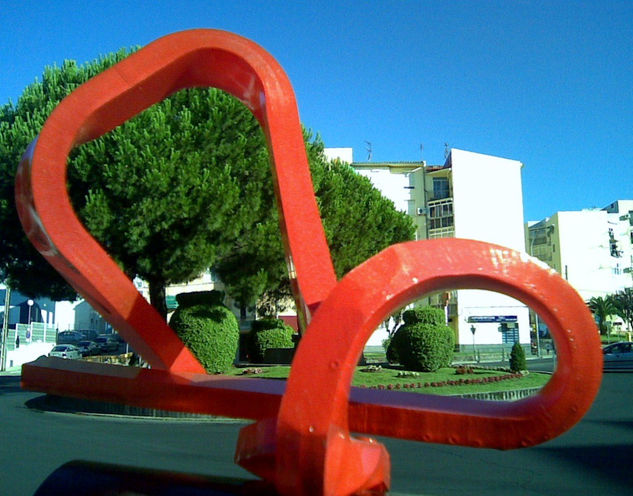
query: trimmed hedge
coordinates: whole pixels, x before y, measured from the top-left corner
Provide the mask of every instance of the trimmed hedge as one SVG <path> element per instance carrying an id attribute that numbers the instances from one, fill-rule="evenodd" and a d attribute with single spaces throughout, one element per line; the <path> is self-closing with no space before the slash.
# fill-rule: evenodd
<path id="1" fill-rule="evenodd" d="M 396 331 L 389 344 L 386 355 L 388 360 L 393 363 L 400 363 L 405 369 L 426 372 L 432 372 L 451 365 L 453 356 L 455 339 L 453 330 L 445 324 L 445 316 L 443 310 L 427 306 L 425 307 L 416 307 L 403 313 L 404 324 Z"/>
<path id="2" fill-rule="evenodd" d="M 249 343 L 249 353 L 251 362 L 260 363 L 264 361 L 266 350 L 273 348 L 294 348 L 294 343 L 292 337 L 294 330 L 280 319 L 271 318 L 262 319 L 252 322 Z"/>
<path id="3" fill-rule="evenodd" d="M 428 306 L 418 306 L 406 311 L 402 315 L 404 325 L 411 324 L 421 323 L 441 326 L 445 325 L 445 314 L 442 309 Z"/>
<path id="4" fill-rule="evenodd" d="M 204 367 L 208 373 L 224 373 L 234 364 L 238 347 L 239 337 L 239 325 L 236 317 L 228 308 L 222 305 L 195 304 L 190 306 L 180 306 L 171 317 L 169 324 Z"/>
<path id="5" fill-rule="evenodd" d="M 445 325 L 441 326 L 422 323 L 403 326 L 397 333 L 396 350 L 400 364 L 406 369 L 427 372 L 433 372 L 443 367 L 447 367 L 451 365 L 454 346 L 454 334 L 451 328 Z"/>

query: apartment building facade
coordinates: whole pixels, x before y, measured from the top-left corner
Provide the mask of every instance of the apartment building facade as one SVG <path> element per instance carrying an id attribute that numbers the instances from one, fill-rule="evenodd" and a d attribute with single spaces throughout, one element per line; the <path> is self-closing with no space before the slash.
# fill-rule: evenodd
<path id="1" fill-rule="evenodd" d="M 537 222 L 528 222 L 526 226 L 526 246 L 528 253 L 548 264 L 573 286 L 586 302 L 593 297 L 604 297 L 628 287 L 633 287 L 633 200 L 618 200 L 601 209 L 586 209 L 578 211 L 559 211 L 548 217 Z"/>
<path id="2" fill-rule="evenodd" d="M 409 214 L 415 222 L 417 239 L 432 239 L 450 237 L 468 238 L 497 244 L 525 252 L 525 243 L 521 175 L 522 164 L 517 161 L 456 149 L 452 149 L 443 165 L 429 165 L 424 162 L 350 162 L 357 172 L 369 178 L 384 195 L 393 201 L 397 209 Z M 529 311 L 526 305 L 505 295 L 488 291 L 456 289 L 447 293 L 430 295 L 426 301 L 435 306 L 443 306 L 446 310 L 448 323 L 454 330 L 460 348 L 467 349 L 474 346 L 511 346 L 515 341 L 527 345 L 530 341 Z M 341 153 L 341 149 L 325 150 L 330 158 L 350 159 L 351 152 Z"/>

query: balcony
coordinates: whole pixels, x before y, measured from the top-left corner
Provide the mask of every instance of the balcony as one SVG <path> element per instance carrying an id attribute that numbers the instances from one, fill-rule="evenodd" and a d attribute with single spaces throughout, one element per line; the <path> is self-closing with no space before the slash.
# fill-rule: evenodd
<path id="1" fill-rule="evenodd" d="M 454 237 L 454 223 L 453 202 L 453 198 L 444 198 L 437 200 L 429 201 L 427 205 L 428 213 L 428 229 L 429 239 L 450 237 Z"/>

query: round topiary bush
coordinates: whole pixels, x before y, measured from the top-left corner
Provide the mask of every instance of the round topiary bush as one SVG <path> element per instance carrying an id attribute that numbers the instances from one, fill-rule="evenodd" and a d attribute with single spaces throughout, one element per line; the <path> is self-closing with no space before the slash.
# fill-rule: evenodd
<path id="1" fill-rule="evenodd" d="M 402 319 L 403 318 L 404 325 L 420 323 L 435 325 L 445 325 L 445 314 L 442 309 L 428 306 L 417 306 L 412 309 L 404 311 Z"/>
<path id="2" fill-rule="evenodd" d="M 258 320 L 253 322 L 251 326 L 249 353 L 251 362 L 259 363 L 263 362 L 266 350 L 274 348 L 293 348 L 294 344 L 292 337 L 294 330 L 280 319 L 272 318 Z"/>
<path id="3" fill-rule="evenodd" d="M 239 337 L 239 325 L 236 317 L 226 306 L 219 305 L 195 304 L 190 306 L 180 306 L 171 317 L 169 324 L 200 362 L 208 373 L 219 373 L 226 372 L 234 363 L 238 347 Z"/>
<path id="4" fill-rule="evenodd" d="M 398 339 L 398 335 L 403 326 L 400 326 L 396 331 L 391 338 L 388 338 L 388 342 L 386 348 L 386 360 L 390 363 L 399 363 L 399 358 L 397 350 L 398 346 L 397 342 L 399 338 Z"/>
<path id="5" fill-rule="evenodd" d="M 525 352 L 522 346 L 518 342 L 513 345 L 511 352 L 509 363 L 511 371 L 516 372 L 528 369 L 527 368 Z"/>
<path id="6" fill-rule="evenodd" d="M 412 326 L 422 324 L 430 326 L 446 327 L 445 322 L 445 314 L 442 309 L 426 306 L 417 306 L 412 309 L 404 311 L 402 317 L 404 324 L 400 326 L 390 340 L 386 350 L 386 358 L 391 363 L 397 363 L 404 364 L 400 356 L 399 350 L 410 346 L 406 340 L 407 332 L 400 332 Z M 452 360 L 453 346 L 448 351 L 444 351 L 447 355 L 448 364 L 443 366 L 448 366 Z M 454 346 L 454 335 L 451 330 L 452 341 Z M 403 360 L 409 360 L 406 356 Z M 414 370 L 422 370 L 418 368 Z"/>
<path id="7" fill-rule="evenodd" d="M 405 369 L 426 372 L 432 372 L 451 365 L 455 339 L 453 330 L 445 325 L 436 325 L 425 323 L 417 323 L 409 325 L 404 325 L 397 332 L 392 341 L 399 362 Z"/>

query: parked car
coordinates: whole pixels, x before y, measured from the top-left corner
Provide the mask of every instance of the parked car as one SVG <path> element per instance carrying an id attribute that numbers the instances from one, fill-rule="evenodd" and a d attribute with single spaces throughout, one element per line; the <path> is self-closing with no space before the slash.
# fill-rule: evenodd
<path id="1" fill-rule="evenodd" d="M 66 344 L 71 344 L 76 345 L 80 341 L 86 339 L 84 335 L 77 331 L 62 331 L 57 334 L 56 343 L 57 345 Z"/>
<path id="2" fill-rule="evenodd" d="M 109 335 L 101 335 L 93 340 L 97 345 L 99 349 L 99 352 L 104 353 L 112 352 L 117 351 L 119 347 L 119 343 L 113 336 Z"/>
<path id="3" fill-rule="evenodd" d="M 89 340 L 94 340 L 97 336 L 98 338 L 99 334 L 96 330 L 86 329 L 82 329 L 75 331 L 84 335 L 84 339 Z"/>
<path id="4" fill-rule="evenodd" d="M 55 345 L 49 354 L 50 357 L 57 357 L 71 359 L 78 359 L 82 357 L 80 350 L 76 346 L 68 344 L 64 344 L 60 345 Z"/>
<path id="5" fill-rule="evenodd" d="M 82 354 L 82 356 L 91 356 L 99 353 L 99 348 L 97 344 L 93 341 L 89 340 L 82 340 L 77 343 L 77 346 Z"/>
<path id="6" fill-rule="evenodd" d="M 633 342 L 620 342 L 608 345 L 603 348 L 604 369 L 629 369 L 633 370 Z"/>

